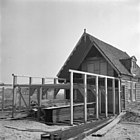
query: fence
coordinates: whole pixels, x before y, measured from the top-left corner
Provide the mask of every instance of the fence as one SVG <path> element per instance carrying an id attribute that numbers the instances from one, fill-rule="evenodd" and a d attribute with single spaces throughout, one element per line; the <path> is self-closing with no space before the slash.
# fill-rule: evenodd
<path id="1" fill-rule="evenodd" d="M 0 111 L 3 111 L 1 112 L 6 111 L 12 111 L 12 101 L 13 97 L 12 90 L 12 85 L 10 84 L 0 84 Z"/>

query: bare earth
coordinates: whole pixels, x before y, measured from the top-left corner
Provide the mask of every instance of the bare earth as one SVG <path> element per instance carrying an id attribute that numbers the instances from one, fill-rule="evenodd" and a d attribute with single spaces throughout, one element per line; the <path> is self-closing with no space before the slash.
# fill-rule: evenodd
<path id="1" fill-rule="evenodd" d="M 135 107 L 130 110 L 126 112 L 126 115 L 122 118 L 121 122 L 117 124 L 107 133 L 104 136 L 100 137 L 93 137 L 92 135 L 88 136 L 83 140 L 140 140 L 140 102 L 138 105 L 137 103 Z"/>
<path id="2" fill-rule="evenodd" d="M 120 123 L 118 124 L 104 136 L 102 137 L 92 137 L 91 135 L 85 138 L 84 140 L 140 140 L 140 123 L 139 125 L 125 124 Z"/>
<path id="3" fill-rule="evenodd" d="M 6 120 L 8 121 L 4 120 L 0 120 L 0 140 L 40 140 L 41 138 L 41 133 L 42 135 L 45 131 L 49 132 L 57 130 L 67 129 L 70 126 L 49 126 L 42 123 L 37 122 L 33 121 L 25 120 Z"/>
<path id="4" fill-rule="evenodd" d="M 29 120 L 23 119 L 25 120 L 12 120 L 0 119 L 0 140 L 40 140 L 41 138 L 41 134 L 46 133 L 44 132 L 49 132 L 57 130 L 62 130 L 66 129 L 71 126 L 65 126 L 59 125 L 61 126 L 56 125 L 52 126 L 46 125 L 45 124 Z M 94 137 L 91 135 L 83 139 L 86 140 L 140 140 L 140 115 L 139 110 L 138 108 L 138 113 L 132 112 L 134 111 L 128 112 L 127 112 L 125 116 L 122 119 L 120 123 L 115 125 L 110 131 L 103 136 L 101 137 Z"/>

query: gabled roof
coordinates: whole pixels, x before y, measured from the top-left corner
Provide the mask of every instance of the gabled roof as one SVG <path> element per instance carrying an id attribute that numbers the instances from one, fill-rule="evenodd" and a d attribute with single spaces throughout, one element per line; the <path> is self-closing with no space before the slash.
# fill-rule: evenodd
<path id="1" fill-rule="evenodd" d="M 69 76 L 69 69 L 72 69 L 77 70 L 91 49 L 92 47 L 96 47 L 96 48 L 111 65 L 116 71 L 119 74 L 123 74 L 132 76 L 132 75 L 125 67 L 121 62 L 120 60 L 123 59 L 127 59 L 131 57 L 127 54 L 127 53 L 120 50 L 98 39 L 89 34 L 84 32 L 79 41 L 70 55 L 61 69 L 57 75 L 58 77 L 65 78 L 67 79 Z M 140 70 L 139 71 L 140 73 Z"/>

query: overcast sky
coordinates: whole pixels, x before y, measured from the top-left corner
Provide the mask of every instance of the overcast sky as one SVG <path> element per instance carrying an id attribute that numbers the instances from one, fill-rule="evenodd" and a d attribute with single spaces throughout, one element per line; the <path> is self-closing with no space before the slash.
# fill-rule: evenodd
<path id="1" fill-rule="evenodd" d="M 1 5 L 2 9 L 1 28 L 1 68 L 1 81 L 7 83 L 12 83 L 12 73 L 20 75 L 39 76 L 55 77 L 65 61 L 75 46 L 83 32 L 85 27 L 88 33 L 122 50 L 127 52 L 130 56 L 134 55 L 137 59 L 137 62 L 140 66 L 140 4 L 139 0 L 81 0 L 39 0 L 3 0 Z"/>

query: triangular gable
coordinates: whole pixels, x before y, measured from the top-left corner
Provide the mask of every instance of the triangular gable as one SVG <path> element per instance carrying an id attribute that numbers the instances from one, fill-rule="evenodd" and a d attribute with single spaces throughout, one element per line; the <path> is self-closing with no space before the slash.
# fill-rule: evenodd
<path id="1" fill-rule="evenodd" d="M 105 57 L 106 55 L 106 60 L 110 63 L 118 70 L 120 74 L 131 75 L 129 72 L 120 61 L 120 59 L 129 58 L 131 57 L 127 54 L 127 53 L 120 50 L 100 40 L 88 34 L 89 35 L 92 42 L 100 51 L 102 55 L 103 53 Z"/>
<path id="2" fill-rule="evenodd" d="M 130 58 L 130 57 L 127 53 L 120 50 L 98 39 L 84 32 L 79 41 L 63 66 L 59 72 L 57 76 L 61 78 L 69 78 L 69 69 L 72 69 L 77 70 L 89 52 L 93 46 L 97 48 L 98 50 L 102 55 L 108 62 L 116 71 L 119 74 L 131 75 L 130 73 L 124 66 L 121 62 L 120 59 L 123 59 Z"/>
<path id="3" fill-rule="evenodd" d="M 76 69 L 74 70 L 78 69 L 78 68 L 84 59 L 86 57 L 92 46 L 92 44 L 88 36 L 85 36 L 85 32 L 81 37 L 74 49 L 66 61 L 61 69 L 57 75 L 59 77 L 68 78 L 69 76 L 69 69 Z M 86 43 L 85 41 L 86 39 Z"/>

